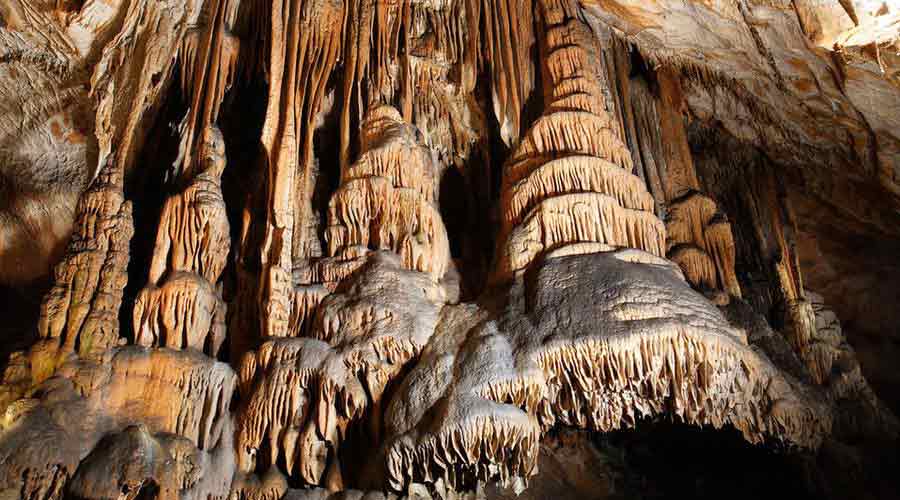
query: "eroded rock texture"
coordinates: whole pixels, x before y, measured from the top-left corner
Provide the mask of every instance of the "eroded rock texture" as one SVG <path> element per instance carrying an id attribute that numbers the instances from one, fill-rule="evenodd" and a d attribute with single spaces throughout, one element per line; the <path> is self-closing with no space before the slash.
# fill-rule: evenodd
<path id="1" fill-rule="evenodd" d="M 0 389 L 0 498 L 205 499 L 400 498 L 617 497 L 637 483 L 626 449 L 644 438 L 647 449 L 667 450 L 659 434 L 695 429 L 697 442 L 729 443 L 699 454 L 682 445 L 676 471 L 698 462 L 736 464 L 721 474 L 784 472 L 789 487 L 757 481 L 742 494 L 888 498 L 898 434 L 896 377 L 871 344 L 896 342 L 896 260 L 900 199 L 900 5 L 890 2 L 701 3 L 568 0 L 317 0 L 67 1 L 12 0 L 0 7 L 0 272 L 5 364 Z M 692 478 L 678 495 L 707 495 Z"/>

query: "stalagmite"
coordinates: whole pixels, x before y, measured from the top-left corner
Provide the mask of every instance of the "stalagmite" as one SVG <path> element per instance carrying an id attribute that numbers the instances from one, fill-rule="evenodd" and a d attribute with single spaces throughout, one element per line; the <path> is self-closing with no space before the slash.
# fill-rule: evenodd
<path id="1" fill-rule="evenodd" d="M 356 424 L 366 412 L 378 410 L 385 387 L 424 346 L 434 331 L 440 305 L 446 301 L 446 291 L 427 274 L 402 269 L 400 258 L 388 253 L 374 253 L 347 290 L 327 296 L 318 305 L 312 325 L 307 324 L 308 337 L 272 339 L 244 357 L 240 370 L 241 393 L 246 401 L 239 413 L 237 443 L 241 470 L 248 473 L 261 466 L 268 471 L 283 459 L 289 475 L 297 475 L 309 484 L 321 484 L 328 476 L 341 473 L 337 454 L 349 426 Z M 268 449 L 270 456 L 256 457 L 259 449 Z M 376 417 L 372 417 L 376 432 L 380 424 Z"/>
<path id="2" fill-rule="evenodd" d="M 230 245 L 229 225 L 220 180 L 226 163 L 224 139 L 216 126 L 209 126 L 204 133 L 200 151 L 199 170 L 183 191 L 166 200 L 160 218 L 160 225 L 157 237 L 148 281 L 153 284 L 160 284 L 166 273 L 182 271 L 196 273 L 211 284 L 215 284 L 225 267 Z"/>
<path id="3" fill-rule="evenodd" d="M 177 349 L 191 348 L 206 352 L 212 356 L 216 355 L 225 338 L 225 305 L 215 287 L 225 266 L 230 246 L 230 235 L 225 203 L 222 196 L 220 180 L 225 164 L 225 145 L 221 134 L 215 126 L 208 126 L 200 146 L 199 170 L 184 191 L 167 199 L 163 207 L 147 287 L 139 293 L 134 305 L 133 324 L 136 344 L 151 346 L 164 346 Z"/>
<path id="4" fill-rule="evenodd" d="M 122 173 L 108 163 L 78 203 L 77 227 L 67 253 L 54 271 L 55 284 L 43 302 L 38 329 L 41 339 L 31 350 L 31 368 L 33 383 L 37 384 L 49 377 L 68 355 L 76 351 L 81 355 L 101 352 L 115 345 L 118 341 L 119 325 L 118 314 L 127 277 L 126 273 L 129 257 L 128 247 L 133 231 L 130 202 L 125 200 L 122 190 Z"/>
<path id="5" fill-rule="evenodd" d="M 334 194 L 329 205 L 329 225 L 325 234 L 331 257 L 337 257 L 356 247 L 390 250 L 400 255 L 404 267 L 428 273 L 438 280 L 446 273 L 450 258 L 449 244 L 446 231 L 436 205 L 436 169 L 428 151 L 416 143 L 414 127 L 404 124 L 398 111 L 389 107 L 379 107 L 370 112 L 362 132 L 362 153 L 359 160 L 343 173 L 341 186 Z"/>
<path id="6" fill-rule="evenodd" d="M 475 481 L 493 479 L 511 482 L 532 475 L 540 434 L 557 424 L 605 431 L 632 426 L 641 418 L 666 412 L 688 423 L 718 427 L 730 424 L 741 430 L 747 440 L 782 439 L 799 446 L 816 447 L 830 429 L 830 421 L 822 418 L 824 403 L 810 390 L 782 372 L 748 345 L 743 332 L 732 328 L 709 302 L 689 289 L 676 265 L 643 251 L 626 249 L 599 253 L 547 257 L 534 271 L 534 275 L 512 285 L 510 305 L 496 318 L 485 318 L 459 307 L 446 308 L 441 326 L 387 409 L 386 426 L 388 430 L 387 469 L 392 489 L 402 490 L 411 482 L 434 482 L 440 478 L 457 487 L 470 487 Z"/>
<path id="7" fill-rule="evenodd" d="M 387 409 L 387 471 L 391 488 L 402 491 L 411 483 L 444 481 L 459 488 L 471 487 L 478 481 L 493 479 L 512 484 L 533 474 L 541 432 L 559 424 L 606 431 L 632 425 L 641 417 L 667 412 L 687 422 L 715 426 L 734 425 L 753 443 L 768 438 L 784 439 L 801 446 L 816 447 L 830 428 L 830 422 L 818 418 L 823 409 L 813 394 L 750 348 L 742 331 L 733 329 L 713 306 L 687 288 L 682 272 L 661 257 L 665 252 L 665 230 L 641 184 L 630 180 L 632 161 L 600 99 L 598 73 L 590 64 L 591 37 L 573 2 L 549 0 L 539 5 L 544 25 L 545 114 L 530 128 L 504 168 L 504 225 L 501 230 L 497 280 L 512 280 L 508 305 L 498 318 L 482 318 L 461 306 L 444 313 L 442 325 Z M 574 158 L 584 166 L 567 174 L 561 159 Z M 706 279 L 718 271 L 710 259 L 703 263 Z M 531 201 L 511 203 L 524 191 Z M 543 193 L 530 186 L 547 186 Z"/>
<path id="8" fill-rule="evenodd" d="M 240 372 L 242 393 L 247 399 L 240 412 L 237 440 L 240 469 L 248 475 L 257 469 L 272 470 L 283 459 L 289 476 L 298 476 L 308 484 L 340 488 L 342 471 L 338 453 L 350 425 L 358 425 L 365 412 L 378 412 L 385 388 L 420 351 L 433 333 L 439 307 L 453 295 L 440 282 L 450 265 L 447 235 L 436 206 L 437 174 L 430 152 L 417 143 L 415 128 L 404 122 L 396 109 L 383 105 L 370 111 L 361 129 L 361 157 L 341 174 L 341 184 L 329 203 L 328 224 L 325 235 L 330 256 L 313 260 L 297 274 L 290 329 L 279 335 L 242 357 Z M 372 415 L 371 431 L 378 435 L 381 423 Z M 261 448 L 270 451 L 268 457 L 255 456 Z"/>
<path id="9" fill-rule="evenodd" d="M 504 167 L 502 197 L 504 220 L 499 236 L 500 248 L 495 279 L 502 280 L 526 268 L 544 253 L 571 244 L 594 242 L 620 247 L 641 248 L 657 255 L 665 253 L 665 230 L 663 224 L 653 213 L 653 201 L 640 180 L 632 174 L 631 156 L 616 131 L 617 123 L 605 108 L 594 43 L 588 25 L 565 10 L 575 6 L 560 4 L 542 7 L 546 28 L 542 43 L 545 110 L 526 133 Z"/>

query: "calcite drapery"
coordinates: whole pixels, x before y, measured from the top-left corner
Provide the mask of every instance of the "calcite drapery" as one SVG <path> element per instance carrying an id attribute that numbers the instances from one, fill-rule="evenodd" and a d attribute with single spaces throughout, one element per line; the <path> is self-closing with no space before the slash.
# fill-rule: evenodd
<path id="1" fill-rule="evenodd" d="M 666 256 L 681 267 L 691 285 L 705 292 L 717 303 L 728 303 L 728 296 L 741 297 L 741 290 L 735 272 L 735 250 L 731 224 L 712 198 L 701 192 L 698 177 L 690 152 L 682 118 L 683 94 L 679 80 L 671 68 L 661 67 L 656 72 L 656 93 L 652 92 L 645 81 L 635 79 L 624 84 L 629 87 L 631 100 L 628 104 L 635 130 L 630 139 L 634 152 L 635 162 L 641 165 L 643 175 L 653 180 L 649 183 L 655 192 L 660 212 L 664 213 L 667 231 Z"/>
<path id="2" fill-rule="evenodd" d="M 325 235 L 330 256 L 339 257 L 353 247 L 390 250 L 400 255 L 404 267 L 428 273 L 436 280 L 441 279 L 447 271 L 450 259 L 449 244 L 444 226 L 436 204 L 437 172 L 429 151 L 416 143 L 415 128 L 404 123 L 398 111 L 387 106 L 377 108 L 369 113 L 361 133 L 362 151 L 359 160 L 342 173 L 342 184 L 334 194 L 329 205 L 329 223 Z"/>
<path id="3" fill-rule="evenodd" d="M 342 485 L 339 449 L 349 426 L 369 414 L 371 430 L 378 435 L 381 400 L 386 386 L 423 347 L 434 331 L 440 305 L 447 300 L 445 291 L 426 274 L 402 269 L 396 255 L 373 253 L 348 290 L 328 296 L 319 306 L 307 337 L 272 339 L 245 356 L 240 367 L 241 392 L 246 399 L 238 418 L 239 424 L 237 443 L 242 471 L 251 472 L 256 468 L 256 453 L 265 442 L 271 455 L 263 463 L 270 469 L 283 457 L 289 474 L 297 473 L 308 484 L 323 482 L 333 489 Z"/>
<path id="4" fill-rule="evenodd" d="M 230 229 L 220 181 L 226 164 L 224 138 L 215 123 L 226 91 L 230 88 L 235 78 L 239 44 L 229 30 L 234 23 L 239 2 L 235 0 L 213 0 L 204 5 L 199 25 L 187 32 L 180 48 L 181 76 L 181 91 L 190 98 L 190 105 L 181 125 L 181 141 L 176 165 L 179 178 L 186 181 L 185 189 L 165 200 L 161 214 L 146 287 L 136 297 L 133 314 L 134 342 L 140 345 L 162 345 L 177 349 L 194 348 L 216 357 L 225 337 L 225 305 L 215 287 L 225 266 L 230 247 Z"/>
<path id="5" fill-rule="evenodd" d="M 257 290 L 256 302 L 260 313 L 258 329 L 262 337 L 280 335 L 289 329 L 288 322 L 292 308 L 292 272 L 294 261 L 316 256 L 319 252 L 317 235 L 311 233 L 314 216 L 311 204 L 313 181 L 312 148 L 314 119 L 319 111 L 324 95 L 325 85 L 341 50 L 341 36 L 345 13 L 344 6 L 332 0 L 318 0 L 307 2 L 281 0 L 272 4 L 268 26 L 270 31 L 266 38 L 269 50 L 268 59 L 269 97 L 262 137 L 268 191 L 265 197 L 266 210 L 261 249 L 242 248 L 242 254 L 259 255 L 260 277 L 258 284 L 242 283 L 242 287 Z M 259 244 L 255 239 L 246 244 Z"/>
<path id="6" fill-rule="evenodd" d="M 446 482 L 460 488 L 491 477 L 518 485 L 533 472 L 541 432 L 557 424 L 607 430 L 634 424 L 638 417 L 668 410 L 688 422 L 715 425 L 733 424 L 754 442 L 773 435 L 804 446 L 816 446 L 830 428 L 830 422 L 818 418 L 822 411 L 814 396 L 749 347 L 743 333 L 733 329 L 707 301 L 689 291 L 679 270 L 663 258 L 665 230 L 652 210 L 652 200 L 640 184 L 629 180 L 632 161 L 600 96 L 599 72 L 588 63 L 592 37 L 573 2 L 550 0 L 539 3 L 544 30 L 545 114 L 535 122 L 505 167 L 503 200 L 513 199 L 531 185 L 549 187 L 544 194 L 531 187 L 533 202 L 506 203 L 497 280 L 513 279 L 507 304 L 496 319 L 461 307 L 445 309 L 441 327 L 387 409 L 387 475 L 392 488 L 402 490 L 412 482 Z M 578 158 L 544 174 L 543 163 L 560 161 Z M 542 179 L 568 168 L 570 173 L 547 182 Z M 519 215 L 528 205 L 534 205 L 528 217 Z"/>
<path id="7" fill-rule="evenodd" d="M 839 74 L 840 93 L 820 77 L 829 69 L 852 72 L 863 30 L 810 37 L 842 44 L 833 69 L 811 68 L 808 82 L 794 77 L 813 57 L 798 44 L 796 54 L 765 53 L 772 34 L 797 42 L 779 6 L 686 4 L 698 18 L 734 14 L 744 20 L 713 49 L 697 36 L 677 36 L 653 46 L 653 34 L 683 33 L 683 12 L 662 1 L 657 10 L 589 0 L 277 0 L 273 2 L 224 0 L 36 3 L 15 0 L 0 7 L 0 82 L 24 75 L 22 87 L 0 90 L 0 130 L 0 179 L 0 194 L 16 192 L 36 179 L 74 180 L 73 165 L 98 175 L 82 198 L 74 237 L 45 300 L 40 339 L 29 352 L 12 353 L 4 376 L 0 417 L 0 496 L 49 497 L 307 498 L 351 487 L 445 496 L 495 478 L 521 486 L 534 473 L 540 444 L 560 426 L 601 433 L 665 415 L 694 425 L 736 426 L 751 443 L 771 439 L 805 447 L 866 432 L 895 435 L 898 427 L 862 378 L 854 356 L 816 296 L 805 290 L 788 187 L 773 184 L 748 216 L 694 167 L 697 127 L 720 127 L 746 139 L 752 132 L 796 155 L 796 123 L 771 131 L 779 114 L 766 107 L 719 108 L 718 92 L 737 96 L 740 105 L 755 105 L 752 94 L 773 95 L 756 75 L 746 85 L 720 72 L 730 52 L 741 51 L 750 72 L 772 69 L 780 93 L 792 86 L 818 88 L 823 99 L 804 106 L 811 118 L 828 113 L 846 134 L 823 132 L 837 161 L 849 151 L 891 187 L 889 113 L 842 109 L 860 95 L 850 76 Z M 14 217 L 38 200 L 71 200 L 81 183 L 57 193 L 36 192 L 0 206 L 0 239 Z M 11 183 L 10 171 L 29 164 L 49 172 Z M 60 93 L 31 107 L 24 97 L 46 86 Z M 808 4 L 794 4 L 804 28 L 817 29 Z M 783 325 L 792 350 L 759 313 Z M 879 59 L 889 12 L 873 47 Z M 688 39 L 702 51 L 671 51 Z M 764 285 L 747 259 L 762 261 Z M 96 118 L 81 120 L 95 97 Z M 764 56 L 756 62 L 743 37 Z M 0 267 L 22 259 L 3 254 Z M 167 190 L 163 201 L 144 191 Z"/>
<path id="8" fill-rule="evenodd" d="M 339 449 L 350 426 L 369 413 L 371 432 L 378 436 L 381 424 L 378 415 L 385 388 L 421 350 L 434 331 L 440 305 L 453 297 L 452 290 L 440 283 L 449 266 L 449 250 L 446 232 L 434 202 L 436 195 L 436 172 L 429 152 L 416 143 L 415 128 L 403 122 L 398 111 L 388 106 L 370 110 L 361 132 L 362 152 L 358 161 L 342 173 L 342 183 L 331 200 L 326 238 L 331 256 L 312 260 L 307 270 L 301 270 L 294 297 L 293 328 L 273 337 L 304 336 L 297 338 L 271 338 L 257 350 L 247 353 L 240 363 L 241 392 L 247 399 L 240 413 L 237 442 L 241 471 L 251 474 L 257 467 L 256 453 L 266 441 L 270 455 L 264 465 L 273 470 L 281 457 L 285 460 L 288 476 L 296 472 L 307 484 L 325 484 L 332 490 L 343 486 Z"/>
<path id="9" fill-rule="evenodd" d="M 528 278 L 514 286 L 509 306 L 494 319 L 461 306 L 446 309 L 438 331 L 388 407 L 386 423 L 388 431 L 387 472 L 391 487 L 401 490 L 411 482 L 433 482 L 441 479 L 460 488 L 491 477 L 515 483 L 533 472 L 541 433 L 556 424 L 606 431 L 634 424 L 639 418 L 667 411 L 690 423 L 716 426 L 735 425 L 753 442 L 776 436 L 801 446 L 815 446 L 831 428 L 816 397 L 751 348 L 741 332 L 730 327 L 718 311 L 687 286 L 680 271 L 673 264 L 645 252 L 630 249 L 590 254 L 585 247 L 572 255 L 550 256 Z"/>

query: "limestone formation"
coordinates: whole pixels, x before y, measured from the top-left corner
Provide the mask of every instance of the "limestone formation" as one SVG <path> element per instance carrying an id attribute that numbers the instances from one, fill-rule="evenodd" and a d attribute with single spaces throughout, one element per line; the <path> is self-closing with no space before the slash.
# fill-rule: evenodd
<path id="1" fill-rule="evenodd" d="M 34 384 L 49 377 L 67 355 L 77 351 L 81 355 L 103 352 L 117 343 L 119 328 L 118 314 L 127 277 L 126 272 L 129 256 L 128 244 L 132 234 L 131 205 L 124 198 L 122 190 L 122 174 L 108 164 L 79 202 L 76 230 L 67 253 L 55 269 L 53 287 L 44 299 L 38 329 L 41 340 L 32 348 L 31 367 Z"/>
<path id="2" fill-rule="evenodd" d="M 504 219 L 499 238 L 498 278 L 502 279 L 526 268 L 545 253 L 576 243 L 599 243 L 615 247 L 639 248 L 661 256 L 665 249 L 665 228 L 652 212 L 653 202 L 645 188 L 633 174 L 630 154 L 616 132 L 617 123 L 605 108 L 596 60 L 597 52 L 587 24 L 566 11 L 574 7 L 564 2 L 560 5 L 543 5 L 545 31 L 541 46 L 545 110 L 526 133 L 504 167 L 503 191 Z"/>
<path id="3" fill-rule="evenodd" d="M 630 249 L 608 252 L 549 256 L 533 275 L 516 284 L 508 307 L 495 319 L 462 308 L 446 310 L 439 329 L 389 407 L 386 422 L 389 431 L 387 472 L 393 488 L 402 489 L 411 482 L 431 482 L 441 479 L 460 488 L 491 477 L 515 484 L 532 474 L 542 432 L 558 424 L 607 431 L 634 424 L 641 418 L 667 410 L 687 422 L 720 427 L 730 423 L 754 443 L 770 435 L 803 446 L 816 446 L 830 428 L 814 395 L 753 350 L 741 331 L 730 328 L 720 313 L 700 296 L 689 290 L 680 271 L 669 262 L 642 251 Z"/>
<path id="4" fill-rule="evenodd" d="M 426 274 L 402 269 L 397 255 L 374 253 L 348 290 L 327 296 L 317 307 L 314 322 L 308 329 L 306 337 L 273 339 L 244 356 L 239 369 L 241 393 L 246 399 L 238 418 L 239 426 L 237 440 L 241 470 L 250 473 L 262 462 L 270 470 L 283 460 L 289 475 L 296 474 L 308 484 L 323 484 L 340 490 L 342 485 L 339 449 L 352 424 L 361 425 L 361 418 L 370 413 L 368 425 L 377 438 L 382 424 L 378 416 L 386 387 L 423 348 L 434 331 L 441 304 L 446 301 L 446 292 Z M 260 448 L 269 450 L 269 456 L 257 457 Z"/>
<path id="5" fill-rule="evenodd" d="M 136 297 L 133 316 L 135 341 L 139 345 L 164 346 L 177 349 L 194 348 L 215 356 L 225 339 L 225 305 L 214 287 L 225 267 L 230 245 L 230 236 L 225 203 L 221 193 L 220 180 L 225 164 L 224 140 L 216 127 L 208 126 L 200 147 L 200 171 L 183 192 L 169 198 L 164 204 L 150 268 L 149 285 Z"/>
<path id="6" fill-rule="evenodd" d="M 806 496 L 820 498 L 888 498 L 897 480 L 890 467 L 897 447 L 900 380 L 893 369 L 900 277 L 900 8 L 895 1 L 748 2 L 545 0 L 9 0 L 0 5 L 0 439 L 0 498 L 307 500 L 311 499 L 618 497 Z M 654 485 L 654 461 L 668 446 L 678 450 Z"/>
<path id="7" fill-rule="evenodd" d="M 353 247 L 390 250 L 400 255 L 404 267 L 430 274 L 435 279 L 441 279 L 447 271 L 450 259 L 449 242 L 436 204 L 437 172 L 429 151 L 415 143 L 415 129 L 403 123 L 398 111 L 389 107 L 380 107 L 370 112 L 361 134 L 361 147 L 363 151 L 359 160 L 342 173 L 342 184 L 333 196 L 329 205 L 329 224 L 325 233 L 329 254 L 337 258 Z"/>
<path id="8" fill-rule="evenodd" d="M 656 71 L 656 93 L 652 92 L 644 80 L 622 82 L 629 87 L 631 100 L 629 104 L 635 132 L 631 138 L 633 158 L 648 179 L 665 220 L 667 229 L 666 256 L 681 267 L 692 286 L 703 291 L 717 303 L 728 303 L 729 296 L 742 297 L 741 289 L 735 274 L 735 247 L 731 225 L 726 215 L 712 198 L 702 192 L 690 151 L 681 112 L 684 105 L 683 91 L 679 80 L 671 68 L 663 67 Z"/>

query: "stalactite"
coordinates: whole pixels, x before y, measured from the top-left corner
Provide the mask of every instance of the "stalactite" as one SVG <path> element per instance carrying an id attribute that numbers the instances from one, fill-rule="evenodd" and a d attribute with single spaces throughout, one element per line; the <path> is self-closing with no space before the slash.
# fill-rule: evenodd
<path id="1" fill-rule="evenodd" d="M 343 6 L 331 0 L 310 1 L 280 0 L 272 4 L 269 39 L 269 98 L 262 138 L 267 190 L 265 197 L 266 215 L 259 258 L 261 269 L 258 293 L 260 337 L 278 335 L 287 331 L 292 307 L 292 270 L 295 264 L 316 255 L 317 236 L 312 221 L 312 145 L 314 130 L 314 118 L 320 109 L 326 85 L 340 53 L 345 11 Z M 243 248 L 242 253 L 255 254 L 254 248 Z"/>
<path id="2" fill-rule="evenodd" d="M 605 431 L 635 424 L 638 417 L 668 411 L 687 422 L 721 426 L 732 423 L 753 443 L 771 436 L 814 448 L 831 425 L 817 419 L 819 403 L 798 382 L 784 377 L 768 360 L 749 348 L 744 333 L 730 328 L 719 312 L 700 296 L 690 292 L 678 267 L 660 257 L 666 252 L 664 224 L 653 213 L 653 202 L 632 170 L 631 155 L 622 142 L 623 130 L 605 110 L 598 70 L 591 69 L 591 37 L 574 2 L 547 0 L 539 8 L 545 28 L 541 49 L 544 55 L 545 111 L 524 136 L 504 167 L 503 217 L 495 281 L 510 284 L 507 316 L 487 320 L 462 307 L 446 312 L 442 327 L 427 345 L 420 360 L 387 409 L 387 470 L 390 488 L 402 491 L 412 482 L 446 483 L 463 489 L 485 479 L 520 485 L 533 472 L 540 433 L 558 424 Z M 712 258 L 702 251 L 703 279 L 713 280 L 718 270 Z M 551 317 L 569 318 L 561 329 Z M 577 306 L 560 299 L 584 297 Z M 724 262 L 730 256 L 719 247 L 717 257 Z"/>
<path id="3" fill-rule="evenodd" d="M 195 153 L 201 150 L 208 128 L 216 123 L 224 96 L 234 82 L 239 52 L 239 40 L 230 33 L 239 5 L 239 0 L 212 0 L 205 4 L 200 25 L 188 31 L 183 39 L 179 54 L 181 65 L 181 91 L 189 100 L 188 112 L 181 125 L 181 142 L 176 167 L 190 178 L 193 173 Z"/>
<path id="4" fill-rule="evenodd" d="M 516 146 L 520 135 L 525 126 L 523 114 L 534 85 L 534 71 L 531 53 L 535 37 L 533 30 L 533 14 L 535 7 L 533 0 L 489 0 L 485 2 L 469 1 L 468 6 L 472 13 L 471 24 L 483 28 L 480 49 L 479 60 L 490 68 L 492 83 L 491 87 L 494 113 L 498 121 L 501 137 L 508 147 L 512 148 Z"/>
<path id="5" fill-rule="evenodd" d="M 639 148 L 649 182 L 659 193 L 657 202 L 664 206 L 667 235 L 667 256 L 681 265 L 690 283 L 695 287 L 706 292 L 719 303 L 728 303 L 728 296 L 741 297 L 742 293 L 735 274 L 735 260 L 734 239 L 727 219 L 713 199 L 700 192 L 700 185 L 689 147 L 682 117 L 683 97 L 679 79 L 670 68 L 663 66 L 656 69 L 657 95 L 651 92 L 643 81 L 630 80 L 633 114 L 640 132 L 634 140 Z"/>
<path id="6" fill-rule="evenodd" d="M 900 425 L 873 394 L 835 316 L 803 285 L 797 223 L 781 174 L 765 167 L 743 200 L 750 218 L 716 189 L 692 158 L 696 126 L 778 116 L 764 100 L 740 94 L 752 117 L 725 116 L 712 93 L 735 89 L 740 76 L 724 77 L 742 37 L 725 37 L 712 53 L 675 53 L 682 41 L 655 10 L 575 0 L 186 0 L 14 2 L 0 8 L 0 80 L 55 93 L 50 105 L 19 99 L 31 95 L 0 84 L 0 222 L 53 196 L 22 192 L 8 172 L 38 155 L 61 181 L 84 178 L 74 234 L 42 305 L 38 339 L 28 351 L 11 353 L 0 385 L 0 496 L 275 500 L 326 497 L 341 490 L 345 498 L 452 497 L 496 480 L 520 493 L 535 473 L 548 436 L 565 427 L 598 434 L 638 425 L 643 418 L 738 430 L 749 443 L 779 442 L 811 450 L 849 428 L 854 438 L 900 435 Z M 810 67 L 823 99 L 811 99 L 802 109 L 814 118 L 828 108 L 850 126 L 850 147 L 826 135 L 829 155 L 890 156 L 876 147 L 891 119 L 864 113 L 847 78 L 836 91 Z M 754 60 L 743 66 L 764 98 L 776 91 L 764 84 L 771 69 L 781 93 L 809 56 L 784 61 L 764 43 L 749 7 L 717 14 L 740 13 L 767 71 L 757 71 Z M 783 314 L 786 343 L 762 318 L 746 314 L 741 285 L 748 296 Z M 764 266 L 764 292 L 756 292 L 757 269 L 734 271 L 747 252 Z M 772 124 L 778 148 L 808 145 Z M 145 203 L 144 188 L 165 189 L 162 207 Z M 784 36 L 780 9 L 766 19 L 766 29 Z M 16 228 L 47 223 L 49 215 L 15 220 Z M 57 147 L 56 142 L 97 139 L 89 148 Z M 151 158 L 175 159 L 164 177 Z M 72 136 L 77 113 L 95 112 Z M 60 166 L 85 164 L 80 178 Z"/>
<path id="7" fill-rule="evenodd" d="M 448 299 L 446 288 L 439 283 L 450 263 L 448 237 L 436 208 L 437 174 L 431 154 L 417 142 L 415 128 L 404 121 L 397 110 L 386 105 L 370 110 L 360 130 L 362 152 L 356 163 L 342 170 L 341 185 L 330 200 L 326 236 L 330 256 L 310 260 L 307 266 L 296 269 L 291 326 L 285 333 L 295 338 L 273 339 L 245 355 L 241 363 L 241 390 L 247 399 L 239 415 L 238 443 L 240 469 L 248 475 L 258 467 L 256 453 L 266 441 L 270 454 L 262 464 L 271 469 L 283 458 L 288 475 L 297 475 L 308 484 L 339 488 L 342 483 L 339 449 L 349 425 L 357 423 L 367 409 L 378 408 L 385 387 L 422 348 L 434 330 L 439 305 Z M 378 432 L 379 420 L 373 416 L 373 432 Z M 338 289 L 340 282 L 350 287 Z"/>

